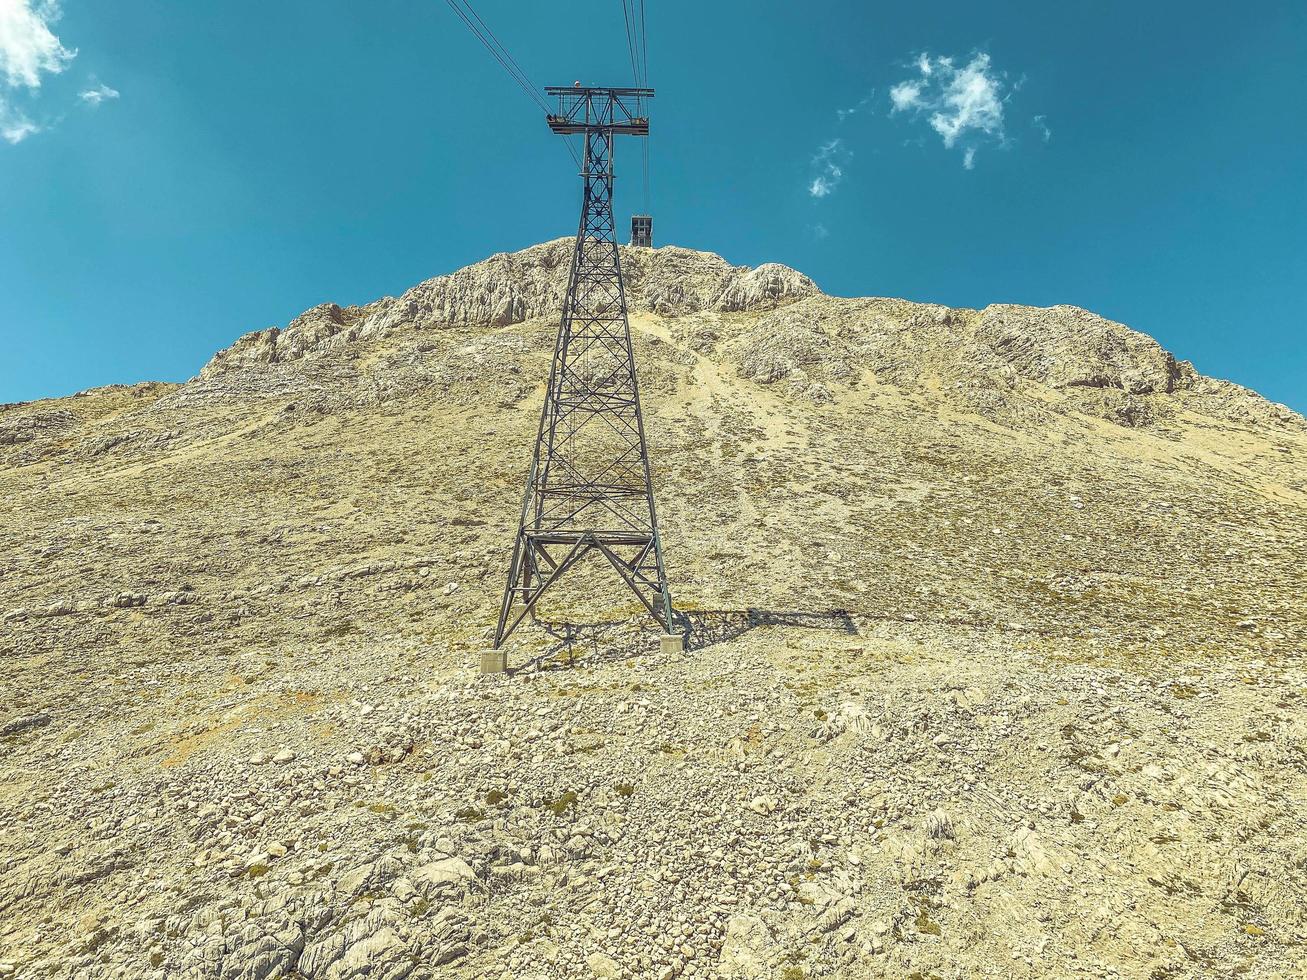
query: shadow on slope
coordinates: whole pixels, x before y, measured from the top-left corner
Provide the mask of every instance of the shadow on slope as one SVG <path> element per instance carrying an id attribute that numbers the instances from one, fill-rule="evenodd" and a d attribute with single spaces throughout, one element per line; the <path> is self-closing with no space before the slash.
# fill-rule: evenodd
<path id="1" fill-rule="evenodd" d="M 585 623 L 537 620 L 536 625 L 555 641 L 548 648 L 524 665 L 541 670 L 555 670 L 573 666 L 580 658 L 590 665 L 622 660 L 650 652 L 657 630 L 649 623 L 634 624 L 629 618 Z M 677 612 L 676 616 L 687 638 L 686 651 L 696 651 L 735 639 L 758 627 L 778 626 L 831 631 L 856 636 L 858 629 L 848 611 L 835 609 L 823 611 L 770 610 L 751 607 L 744 610 L 705 610 Z"/>

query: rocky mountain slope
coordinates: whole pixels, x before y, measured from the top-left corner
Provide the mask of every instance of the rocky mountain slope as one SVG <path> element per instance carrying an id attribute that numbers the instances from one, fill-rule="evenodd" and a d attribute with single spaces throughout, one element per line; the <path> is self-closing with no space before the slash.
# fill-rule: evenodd
<path id="1" fill-rule="evenodd" d="M 661 656 L 652 627 L 600 568 L 584 570 L 514 640 L 507 677 L 474 674 L 497 607 L 570 256 L 566 239 L 488 260 L 363 307 L 316 306 L 286 326 L 243 336 L 187 384 L 117 387 L 0 409 L 0 677 L 0 977 L 434 978 L 439 977 L 1291 977 L 1304 973 L 1307 767 L 1307 421 L 1241 387 L 1204 377 L 1142 334 L 1073 307 L 959 310 L 898 300 L 833 298 L 787 267 L 735 268 L 718 256 L 677 248 L 623 251 L 670 576 L 693 630 L 686 654 Z"/>

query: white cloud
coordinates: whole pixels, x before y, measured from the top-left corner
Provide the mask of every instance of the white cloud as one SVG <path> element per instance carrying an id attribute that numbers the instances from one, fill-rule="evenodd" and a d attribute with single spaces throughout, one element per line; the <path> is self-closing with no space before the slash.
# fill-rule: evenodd
<path id="1" fill-rule="evenodd" d="M 1032 124 L 1036 129 L 1040 131 L 1043 142 L 1047 143 L 1051 138 L 1051 130 L 1046 123 L 1046 117 L 1043 115 L 1035 115 L 1032 120 Z"/>
<path id="2" fill-rule="evenodd" d="M 952 65 L 941 59 L 942 72 L 952 72 L 939 102 L 940 110 L 931 115 L 930 124 L 942 137 L 946 147 L 952 147 L 961 135 L 969 130 L 978 130 L 1001 138 L 1003 129 L 1003 106 L 1001 94 L 1002 80 L 990 73 L 990 57 L 981 52 L 964 68 L 953 73 Z"/>
<path id="3" fill-rule="evenodd" d="M 930 126 L 941 138 L 946 148 L 960 147 L 963 151 L 963 166 L 972 170 L 978 147 L 986 141 L 1005 144 L 1004 108 L 1010 93 L 1007 89 L 1006 74 L 993 69 L 990 56 L 983 52 L 973 55 L 969 62 L 959 69 L 949 57 L 932 57 L 923 51 L 913 63 L 919 77 L 901 82 L 890 90 L 891 115 L 909 110 L 915 118 L 925 118 Z"/>
<path id="4" fill-rule="evenodd" d="M 41 131 L 41 127 L 32 121 L 19 111 L 12 109 L 0 99 L 0 137 L 12 145 L 20 142 L 28 137 Z"/>
<path id="5" fill-rule="evenodd" d="M 44 74 L 60 74 L 76 55 L 76 51 L 67 49 L 49 27 L 59 19 L 61 13 L 57 0 L 41 0 L 35 4 L 30 0 L 0 0 L 0 72 L 6 91 L 0 88 L 0 138 L 14 145 L 45 128 L 31 119 L 14 101 L 11 91 L 24 89 L 29 97 L 40 89 Z"/>
<path id="6" fill-rule="evenodd" d="M 42 73 L 56 74 L 63 71 L 77 53 L 64 47 L 48 26 L 60 18 L 59 4 L 53 0 L 45 0 L 34 7 L 31 0 L 0 0 L 0 70 L 11 88 L 22 86 L 32 89 L 40 88 Z"/>
<path id="7" fill-rule="evenodd" d="M 852 154 L 846 147 L 842 139 L 836 138 L 820 146 L 812 161 L 816 171 L 808 186 L 809 195 L 815 198 L 824 198 L 833 193 L 844 177 L 844 167 Z"/>
<path id="8" fill-rule="evenodd" d="M 119 99 L 120 95 L 118 91 L 100 82 L 96 87 L 81 92 L 78 97 L 84 102 L 94 107 L 107 100 Z"/>
<path id="9" fill-rule="evenodd" d="M 920 104 L 922 86 L 914 82 L 906 81 L 890 88 L 890 95 L 892 107 L 891 112 L 905 111 Z"/>

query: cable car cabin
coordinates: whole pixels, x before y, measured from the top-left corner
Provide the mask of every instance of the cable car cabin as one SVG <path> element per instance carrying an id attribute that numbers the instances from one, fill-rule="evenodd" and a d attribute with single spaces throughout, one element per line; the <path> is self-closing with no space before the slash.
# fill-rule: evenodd
<path id="1" fill-rule="evenodd" d="M 639 247 L 652 248 L 652 217 L 648 215 L 633 215 L 631 219 L 631 245 Z"/>

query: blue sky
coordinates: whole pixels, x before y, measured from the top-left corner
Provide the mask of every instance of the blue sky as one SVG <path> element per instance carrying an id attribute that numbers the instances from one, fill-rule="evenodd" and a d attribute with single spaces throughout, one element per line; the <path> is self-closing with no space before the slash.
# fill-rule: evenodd
<path id="1" fill-rule="evenodd" d="M 646 2 L 652 106 L 651 195 L 656 240 L 719 252 L 735 263 L 787 262 L 836 295 L 886 295 L 974 308 L 993 302 L 1080 305 L 1149 333 L 1205 373 L 1233 379 L 1307 412 L 1303 301 L 1307 293 L 1307 4 L 1079 3 Z M 318 302 L 363 303 L 489 255 L 574 232 L 579 190 L 572 163 L 530 102 L 439 0 L 224 2 L 0 0 L 0 402 L 59 395 L 108 382 L 185 379 L 240 333 L 282 323 Z M 478 10 L 537 84 L 626 84 L 631 76 L 619 0 L 478 0 Z M 644 205 L 637 146 L 619 149 L 619 221 Z"/>

